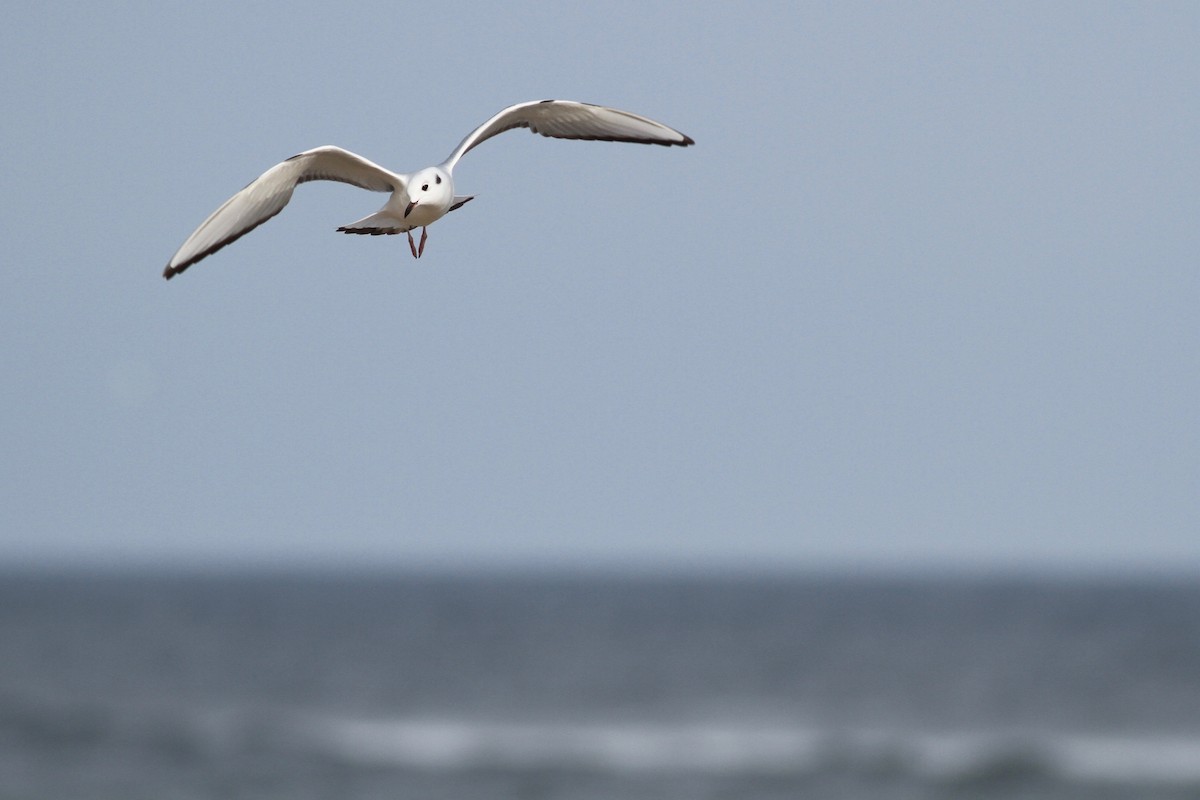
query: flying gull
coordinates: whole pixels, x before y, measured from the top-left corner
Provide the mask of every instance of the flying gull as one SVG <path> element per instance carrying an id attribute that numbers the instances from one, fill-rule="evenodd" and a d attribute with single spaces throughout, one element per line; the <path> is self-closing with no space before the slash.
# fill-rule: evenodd
<path id="1" fill-rule="evenodd" d="M 224 203 L 191 234 L 169 262 L 162 275 L 168 279 L 234 241 L 282 211 L 298 184 L 314 180 L 329 180 L 347 183 L 367 190 L 391 193 L 386 203 L 378 212 L 338 228 L 341 233 L 374 235 L 407 233 L 412 256 L 421 257 L 427 238 L 426 227 L 474 198 L 454 194 L 453 169 L 461 157 L 482 142 L 509 129 L 524 128 L 543 136 L 565 139 L 613 141 L 686 147 L 695 143 L 691 138 L 660 123 L 626 111 L 573 101 L 548 100 L 516 104 L 504 109 L 470 133 L 441 164 L 409 174 L 391 172 L 354 153 L 335 146 L 322 146 L 296 155 L 271 168 Z M 411 231 L 422 228 L 419 245 L 414 241 Z"/>

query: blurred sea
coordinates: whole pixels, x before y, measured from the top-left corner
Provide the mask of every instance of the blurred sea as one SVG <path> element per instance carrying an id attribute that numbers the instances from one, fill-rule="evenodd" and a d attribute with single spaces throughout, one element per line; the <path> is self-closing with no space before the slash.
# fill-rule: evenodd
<path id="1" fill-rule="evenodd" d="M 0 800 L 255 798 L 442 798 L 492 800 L 859 798 L 1200 798 L 1200 582 L 882 578 L 684 578 L 561 576 L 386 577 L 246 574 L 235 576 L 0 575 Z"/>

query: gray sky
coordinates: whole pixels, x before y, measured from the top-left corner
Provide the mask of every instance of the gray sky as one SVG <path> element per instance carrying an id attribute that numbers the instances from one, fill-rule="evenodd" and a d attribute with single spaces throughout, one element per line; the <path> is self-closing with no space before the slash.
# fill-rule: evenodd
<path id="1" fill-rule="evenodd" d="M 1200 53 L 1200 5 L 1178 4 L 742 4 L 638 1 L 597 4 L 355 4 L 351 13 L 314 3 L 13 5 L 0 29 L 0 227 L 4 256 L 0 293 L 0 562 L 393 564 L 610 564 L 685 567 L 753 562 L 785 567 L 1200 568 Z M 167 284 L 159 274 L 176 247 L 217 205 L 278 160 L 319 144 L 338 144 L 401 172 L 440 162 L 467 132 L 506 104 L 548 97 L 613 105 L 660 119 L 698 141 L 688 150 L 548 140 L 518 130 L 489 141 L 462 160 L 455 182 L 478 200 L 432 227 L 424 259 L 413 262 L 403 237 L 345 237 L 333 229 L 376 210 L 385 197 L 336 184 L 305 184 L 279 218 Z"/>

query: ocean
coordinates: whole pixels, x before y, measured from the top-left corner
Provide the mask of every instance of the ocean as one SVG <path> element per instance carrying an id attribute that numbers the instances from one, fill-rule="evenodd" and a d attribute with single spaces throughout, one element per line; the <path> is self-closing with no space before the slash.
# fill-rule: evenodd
<path id="1" fill-rule="evenodd" d="M 20 573 L 0 576 L 0 800 L 187 800 L 203 798 L 538 800 L 765 800 L 769 798 L 1200 798 L 1200 581 L 812 576 L 677 577 L 528 574 L 397 576 L 245 573 L 225 575 Z"/>

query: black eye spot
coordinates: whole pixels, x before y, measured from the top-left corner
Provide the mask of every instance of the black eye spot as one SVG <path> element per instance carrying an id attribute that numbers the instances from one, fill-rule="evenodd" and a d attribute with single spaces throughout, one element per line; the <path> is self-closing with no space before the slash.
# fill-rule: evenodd
<path id="1" fill-rule="evenodd" d="M 429 186 L 427 185 L 429 184 L 425 184 L 421 186 L 423 192 L 424 191 L 428 191 Z"/>
<path id="2" fill-rule="evenodd" d="M 437 184 L 441 184 L 442 181 L 441 180 L 440 176 L 435 176 L 436 182 Z"/>

